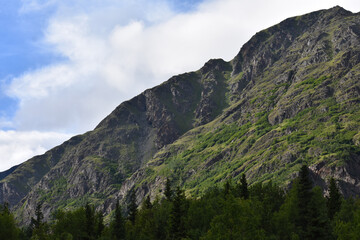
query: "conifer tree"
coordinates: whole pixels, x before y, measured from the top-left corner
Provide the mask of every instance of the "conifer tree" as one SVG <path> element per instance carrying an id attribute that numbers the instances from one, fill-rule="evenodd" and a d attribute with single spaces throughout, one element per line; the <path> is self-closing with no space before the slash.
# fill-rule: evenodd
<path id="1" fill-rule="evenodd" d="M 130 201 L 128 207 L 128 218 L 131 222 L 133 225 L 135 222 L 136 217 L 137 213 L 137 210 L 138 206 L 136 202 L 136 195 L 134 190 L 133 189 L 130 193 Z"/>
<path id="2" fill-rule="evenodd" d="M 95 218 L 94 209 L 88 202 L 85 207 L 85 211 L 86 223 L 85 222 L 87 237 L 85 238 L 89 240 L 94 239 L 95 229 Z"/>
<path id="3" fill-rule="evenodd" d="M 104 219 L 103 219 L 104 217 L 102 212 L 97 212 L 96 215 L 96 232 L 95 234 L 96 238 L 99 238 L 102 234 L 104 230 L 105 226 L 104 223 Z"/>
<path id="4" fill-rule="evenodd" d="M 167 178 L 166 181 L 164 193 L 165 197 L 166 200 L 171 201 L 173 196 L 173 192 L 171 186 L 171 184 L 169 178 Z"/>
<path id="5" fill-rule="evenodd" d="M 150 199 L 150 195 L 148 195 L 145 199 L 144 203 L 143 204 L 143 208 L 147 209 L 151 209 L 152 208 L 152 204 Z"/>
<path id="6" fill-rule="evenodd" d="M 39 203 L 36 208 L 35 211 L 35 218 L 32 217 L 30 226 L 32 234 L 32 237 L 39 240 L 46 240 L 47 238 L 47 227 L 46 223 L 43 222 L 44 217 L 41 209 L 43 204 Z"/>
<path id="7" fill-rule="evenodd" d="M 326 240 L 330 239 L 330 223 L 329 218 L 327 213 L 326 200 L 323 195 L 321 188 L 317 186 L 313 188 L 312 193 L 312 197 L 311 201 L 309 205 L 310 211 L 310 217 L 308 226 L 306 234 L 304 239 L 308 239 L 310 240 L 314 239 L 319 240 Z"/>
<path id="8" fill-rule="evenodd" d="M 15 220 L 13 215 L 11 214 L 7 203 L 4 203 L 2 206 L 0 203 L 0 239 L 13 240 L 14 240 L 18 239 L 19 233 L 19 229 L 17 228 Z"/>
<path id="9" fill-rule="evenodd" d="M 335 214 L 340 211 L 341 207 L 342 200 L 341 193 L 340 193 L 335 180 L 336 179 L 332 178 L 330 179 L 329 188 L 329 195 L 327 199 L 327 201 L 328 215 L 331 220 L 333 219 Z"/>
<path id="10" fill-rule="evenodd" d="M 35 210 L 35 218 L 31 218 L 31 224 L 32 224 L 34 229 L 40 228 L 41 224 L 42 224 L 44 216 L 43 215 L 41 208 L 42 208 L 42 204 L 40 203 L 38 204 L 37 205 L 37 206 Z"/>
<path id="11" fill-rule="evenodd" d="M 231 193 L 232 188 L 231 184 L 232 186 L 231 182 L 232 184 L 232 179 L 230 178 L 231 179 L 227 179 L 224 185 L 224 195 L 225 197 Z"/>
<path id="12" fill-rule="evenodd" d="M 184 221 L 186 213 L 185 198 L 184 191 L 179 188 L 181 187 L 177 187 L 174 198 L 172 203 L 173 203 L 172 209 L 170 217 L 170 234 L 173 240 L 174 238 L 175 240 L 184 238 L 186 234 L 185 227 L 185 223 Z"/>
<path id="13" fill-rule="evenodd" d="M 249 193 L 248 186 L 245 174 L 243 172 L 240 182 L 240 193 L 239 193 L 241 198 L 246 199 L 250 198 L 249 197 Z"/>
<path id="14" fill-rule="evenodd" d="M 306 235 L 307 237 L 308 228 L 309 230 L 309 225 L 311 218 L 312 214 L 310 205 L 312 198 L 312 191 L 313 185 L 311 180 L 310 179 L 308 168 L 306 165 L 303 165 L 300 170 L 298 180 L 298 189 L 297 187 L 298 193 L 297 192 L 298 200 L 298 214 L 299 212 L 297 226 L 299 226 L 301 231 L 300 236 L 304 236 L 303 237 L 304 240 Z"/>
<path id="15" fill-rule="evenodd" d="M 121 207 L 119 203 L 119 201 L 117 201 L 115 209 L 115 214 L 111 230 L 112 231 L 112 235 L 114 240 L 120 240 L 125 239 L 125 226 L 124 219 L 122 215 L 122 212 Z"/>

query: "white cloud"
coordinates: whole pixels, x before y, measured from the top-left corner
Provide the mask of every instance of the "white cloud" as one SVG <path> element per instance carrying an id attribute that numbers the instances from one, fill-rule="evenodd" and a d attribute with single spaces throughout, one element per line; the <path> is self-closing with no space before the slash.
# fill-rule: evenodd
<path id="1" fill-rule="evenodd" d="M 262 0 L 247 1 L 243 0 L 217 0 L 205 1 L 194 10 L 187 13 L 178 13 L 172 9 L 165 0 L 147 0 L 124 1 L 106 0 L 102 1 L 92 0 L 85 1 L 55 0 L 49 2 L 33 0 L 28 0 L 24 7 L 25 11 L 39 11 L 49 6 L 57 6 L 57 10 L 49 20 L 41 43 L 56 54 L 63 56 L 67 60 L 27 72 L 13 79 L 7 90 L 8 94 L 20 100 L 20 105 L 13 122 L 18 131 L 59 131 L 71 133 L 80 133 L 91 129 L 121 102 L 134 96 L 144 90 L 166 80 L 173 75 L 198 69 L 210 58 L 232 59 L 247 40 L 258 31 L 277 23 L 285 18 L 339 5 L 356 12 L 360 10 L 360 2 L 348 0 L 342 1 L 330 0 L 312 1 L 308 0 L 294 1 L 276 0 L 272 1 Z M 43 144 L 41 149 L 45 149 Z"/>
<path id="2" fill-rule="evenodd" d="M 24 159 L 28 159 L 34 155 L 43 154 L 46 150 L 59 144 L 65 139 L 71 137 L 67 134 L 62 134 L 54 132 L 44 132 L 32 131 L 26 132 L 8 131 L 4 131 L 0 130 L 0 172 L 8 169 L 11 167 L 24 161 Z"/>

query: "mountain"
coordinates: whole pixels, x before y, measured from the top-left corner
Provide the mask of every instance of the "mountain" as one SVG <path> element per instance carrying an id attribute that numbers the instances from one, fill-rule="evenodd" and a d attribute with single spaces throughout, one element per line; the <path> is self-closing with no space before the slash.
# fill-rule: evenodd
<path id="1" fill-rule="evenodd" d="M 134 98 L 121 104 L 92 131 L 74 137 L 44 154 L 26 161 L 0 181 L 0 202 L 8 202 L 15 208 L 18 217 L 26 223 L 33 214 L 38 203 L 42 203 L 45 219 L 57 208 L 73 208 L 91 202 L 107 214 L 114 209 L 116 200 L 126 201 L 130 190 L 135 189 L 138 203 L 148 194 L 153 199 L 162 192 L 166 178 L 171 178 L 173 185 L 183 186 L 187 195 L 198 196 L 215 184 L 221 184 L 226 179 L 238 180 L 241 173 L 245 173 L 250 183 L 272 181 L 285 187 L 289 185 L 303 163 L 308 164 L 314 181 L 326 191 L 326 180 L 332 176 L 338 179 L 340 188 L 346 197 L 360 194 L 360 13 L 354 14 L 338 6 L 333 8 L 287 19 L 276 25 L 255 34 L 241 49 L 237 56 L 229 62 L 219 59 L 211 59 L 200 70 L 175 76 L 157 87 L 147 90 Z"/>
<path id="2" fill-rule="evenodd" d="M 18 166 L 19 165 L 16 165 L 7 170 L 2 172 L 0 172 L 0 181 L 10 174 L 14 171 L 15 171 Z"/>

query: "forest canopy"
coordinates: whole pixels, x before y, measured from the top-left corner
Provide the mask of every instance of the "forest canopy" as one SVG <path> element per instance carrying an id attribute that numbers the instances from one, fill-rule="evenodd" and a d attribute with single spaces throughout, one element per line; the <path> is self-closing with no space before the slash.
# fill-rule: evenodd
<path id="1" fill-rule="evenodd" d="M 126 240 L 157 239 L 171 240 L 184 239 L 250 239 L 267 239 L 271 240 L 294 239 L 333 239 L 346 240 L 359 239 L 360 233 L 360 199 L 343 199 L 335 179 L 329 179 L 328 193 L 326 197 L 318 186 L 314 186 L 309 176 L 308 167 L 302 166 L 298 177 L 287 192 L 270 182 L 248 186 L 245 175 L 242 176 L 240 182 L 235 183 L 229 178 L 222 187 L 214 187 L 210 189 L 200 198 L 186 198 L 183 188 L 171 186 L 171 181 L 167 180 L 164 196 L 156 198 L 152 203 L 148 196 L 138 207 L 134 190 L 129 195 L 130 202 L 125 206 L 121 206 L 118 201 L 108 221 L 104 221 L 103 212 L 95 210 L 94 206 L 89 203 L 82 207 L 70 211 L 58 210 L 54 213 L 51 221 L 44 223 L 40 203 L 30 225 L 22 228 L 18 226 L 7 204 L 1 205 L 0 210 L 0 239 L 42 239 L 66 240 L 70 239 L 89 240 L 115 240 L 122 239 Z"/>

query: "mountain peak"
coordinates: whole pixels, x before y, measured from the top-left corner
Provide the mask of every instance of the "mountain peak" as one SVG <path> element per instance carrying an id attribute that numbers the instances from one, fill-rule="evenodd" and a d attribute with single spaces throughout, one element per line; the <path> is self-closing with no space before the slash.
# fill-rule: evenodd
<path id="1" fill-rule="evenodd" d="M 336 18 L 334 17 L 342 18 L 344 17 L 353 15 L 354 14 L 350 11 L 349 11 L 338 5 L 329 9 L 325 10 L 324 11 L 326 18 Z"/>
<path id="2" fill-rule="evenodd" d="M 126 201 L 129 191 L 135 190 L 139 201 L 147 194 L 154 198 L 162 191 L 166 178 L 171 178 L 173 182 L 184 187 L 189 195 L 200 195 L 208 188 L 229 178 L 238 180 L 241 173 L 245 173 L 250 183 L 271 181 L 287 187 L 302 164 L 308 164 L 317 184 L 325 188 L 326 179 L 332 176 L 338 179 L 339 185 L 346 196 L 360 194 L 360 29 L 360 16 L 337 6 L 333 8 L 287 19 L 276 25 L 255 34 L 241 49 L 235 58 L 229 62 L 219 59 L 211 59 L 198 71 L 178 75 L 120 105 L 92 131 L 72 139 L 42 155 L 30 159 L 0 181 L 0 202 L 8 201 L 17 209 L 19 217 L 23 213 L 25 222 L 29 220 L 38 202 L 43 202 L 46 219 L 56 207 L 76 207 L 89 200 L 109 214 L 118 200 Z"/>

